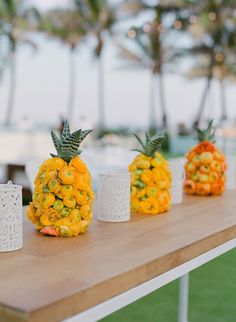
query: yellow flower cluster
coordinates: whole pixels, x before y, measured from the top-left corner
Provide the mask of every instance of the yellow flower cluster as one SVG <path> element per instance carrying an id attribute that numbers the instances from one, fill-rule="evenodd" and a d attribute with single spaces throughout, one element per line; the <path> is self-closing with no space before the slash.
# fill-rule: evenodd
<path id="1" fill-rule="evenodd" d="M 35 180 L 35 188 L 32 202 L 28 208 L 28 217 L 31 221 L 42 234 L 57 236 L 67 236 L 69 237 L 76 236 L 86 231 L 92 219 L 92 204 L 94 197 L 91 185 L 91 176 L 86 166 L 79 156 L 74 156 L 68 165 L 64 160 L 57 158 L 47 159 L 41 166 Z"/>
<path id="2" fill-rule="evenodd" d="M 131 211 L 135 213 L 150 214 L 157 214 L 165 212 L 170 209 L 170 202 L 171 198 L 169 189 L 170 189 L 172 177 L 166 161 L 159 152 L 155 152 L 154 158 L 150 157 L 143 154 L 139 154 L 134 160 L 129 167 L 129 171 L 131 172 Z"/>

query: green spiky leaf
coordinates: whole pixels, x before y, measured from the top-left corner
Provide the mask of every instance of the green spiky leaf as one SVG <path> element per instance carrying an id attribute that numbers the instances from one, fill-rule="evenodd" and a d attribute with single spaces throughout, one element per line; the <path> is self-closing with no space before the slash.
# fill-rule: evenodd
<path id="1" fill-rule="evenodd" d="M 54 131 L 51 131 L 51 135 L 53 143 L 57 152 L 59 153 L 60 149 L 60 140 L 57 136 Z"/>
<path id="2" fill-rule="evenodd" d="M 64 140 L 65 138 L 70 136 L 70 128 L 69 124 L 67 120 L 65 120 L 62 132 L 61 139 Z"/>
<path id="3" fill-rule="evenodd" d="M 92 130 L 83 130 L 81 129 L 76 131 L 72 133 L 71 134 L 69 124 L 66 120 L 62 131 L 62 134 L 60 140 L 52 130 L 51 134 L 52 138 L 55 148 L 57 152 L 57 155 L 53 154 L 50 155 L 53 157 L 58 157 L 63 159 L 64 161 L 69 162 L 74 156 L 78 155 L 82 152 L 79 148 L 82 142 Z"/>
<path id="4" fill-rule="evenodd" d="M 134 133 L 134 135 L 137 140 L 140 144 L 142 148 L 143 149 L 132 149 L 132 151 L 136 151 L 141 153 L 145 155 L 150 157 L 154 157 L 155 152 L 159 150 L 160 149 L 164 139 L 165 139 L 165 134 L 162 132 L 160 132 L 152 136 L 149 132 L 145 132 L 145 139 L 146 141 L 144 143 L 138 135 Z"/>
<path id="5" fill-rule="evenodd" d="M 133 133 L 134 136 L 142 147 L 144 150 L 145 146 L 142 141 L 140 137 L 135 133 Z"/>
<path id="6" fill-rule="evenodd" d="M 209 142 L 215 143 L 215 132 L 216 130 L 214 126 L 213 125 L 213 120 L 209 120 L 208 123 L 207 128 L 203 129 L 199 129 L 198 127 L 194 126 L 194 128 L 196 132 L 197 140 L 200 142 L 208 141 Z"/>

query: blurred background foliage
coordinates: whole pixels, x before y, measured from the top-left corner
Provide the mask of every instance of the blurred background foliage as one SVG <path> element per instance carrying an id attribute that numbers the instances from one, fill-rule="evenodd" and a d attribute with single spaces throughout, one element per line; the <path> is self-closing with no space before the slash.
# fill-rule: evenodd
<path id="1" fill-rule="evenodd" d="M 106 120 L 106 109 L 104 97 L 105 88 L 104 83 L 105 78 L 103 53 L 106 48 L 106 43 L 109 37 L 119 49 L 119 55 L 122 59 L 122 68 L 144 68 L 150 71 L 149 129 L 154 130 L 161 128 L 168 130 L 168 107 L 166 103 L 165 77 L 167 73 L 179 73 L 190 79 L 203 78 L 206 83 L 192 123 L 197 124 L 202 120 L 208 94 L 214 79 L 218 81 L 221 100 L 221 114 L 219 123 L 228 119 L 225 88 L 229 82 L 234 82 L 236 73 L 235 61 L 236 29 L 236 1 L 224 0 L 209 0 L 203 1 L 188 0 L 168 1 L 128 0 L 124 1 L 100 0 L 68 0 L 68 8 L 56 8 L 46 12 L 40 12 L 35 8 L 31 6 L 29 1 L 23 0 L 1 0 L 0 5 L 0 69 L 2 77 L 6 68 L 10 70 L 9 98 L 7 103 L 4 124 L 10 126 L 14 109 L 14 102 L 16 83 L 16 58 L 18 47 L 28 45 L 37 49 L 31 34 L 37 32 L 43 33 L 67 46 L 70 59 L 68 68 L 70 72 L 68 99 L 65 115 L 72 122 L 75 108 L 76 74 L 75 57 L 77 48 L 83 43 L 91 47 L 91 51 L 97 59 L 97 78 L 98 94 L 97 107 L 99 116 L 97 122 L 98 135 L 101 136 L 108 131 Z M 127 29 L 127 23 L 132 17 L 140 15 L 147 11 L 152 19 L 141 25 L 132 25 Z M 161 116 L 158 123 L 155 117 L 156 109 L 160 110 Z M 190 64 L 183 64 L 187 56 Z M 92 46 L 87 40 L 93 38 Z M 156 103 L 155 94 L 158 93 L 158 100 Z"/>

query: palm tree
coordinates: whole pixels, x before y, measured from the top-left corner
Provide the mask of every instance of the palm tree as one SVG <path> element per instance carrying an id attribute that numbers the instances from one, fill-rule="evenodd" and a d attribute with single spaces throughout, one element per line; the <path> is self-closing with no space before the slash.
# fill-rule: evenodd
<path id="1" fill-rule="evenodd" d="M 206 101 L 213 79 L 217 79 L 219 83 L 221 96 L 221 121 L 227 119 L 227 111 L 225 93 L 225 85 L 226 79 L 235 79 L 235 61 L 236 57 L 235 52 L 236 41 L 235 20 L 235 3 L 231 0 L 203 0 L 198 1 L 196 0 L 185 0 L 184 4 L 188 6 L 189 16 L 187 18 L 189 21 L 188 27 L 193 36 L 193 39 L 195 43 L 190 49 L 185 50 L 185 54 L 195 57 L 195 63 L 188 74 L 192 77 L 204 77 L 206 80 L 206 84 L 202 96 L 197 114 L 193 124 L 198 125 L 202 117 L 206 103 Z M 196 18 L 191 21 L 190 16 Z M 185 10 L 185 18 L 186 16 L 186 7 Z"/>
<path id="2" fill-rule="evenodd" d="M 228 52 L 224 51 L 224 54 L 220 52 L 215 54 L 215 55 L 212 59 L 212 63 L 209 68 L 209 60 L 204 59 L 196 64 L 189 72 L 188 75 L 189 78 L 203 78 L 207 80 L 206 84 L 200 104 L 200 105 L 194 124 L 197 125 L 200 123 L 204 109 L 208 93 L 210 89 L 213 79 L 217 80 L 219 84 L 220 99 L 221 107 L 221 112 L 220 121 L 222 122 L 228 119 L 227 110 L 225 87 L 227 81 L 232 82 L 236 82 L 236 65 L 235 67 L 236 54 L 233 52 Z"/>
<path id="3" fill-rule="evenodd" d="M 120 47 L 121 58 L 131 61 L 130 62 L 134 65 L 150 70 L 151 75 L 150 98 L 150 109 L 149 113 L 150 121 L 150 128 L 156 128 L 155 117 L 155 104 L 154 100 L 155 88 L 155 82 L 158 81 L 159 104 L 161 113 L 161 127 L 166 130 L 168 126 L 164 87 L 164 72 L 165 68 L 175 57 L 175 53 L 171 44 L 173 40 L 168 31 L 164 31 L 161 22 L 162 17 L 158 17 L 160 18 L 149 24 L 145 24 L 143 28 L 139 27 L 133 27 L 129 30 L 128 35 L 133 41 L 129 41 L 129 43 Z M 145 32 L 145 27 L 148 32 Z"/>
<path id="4" fill-rule="evenodd" d="M 106 35 L 112 32 L 112 28 L 116 22 L 116 18 L 115 9 L 109 4 L 109 0 L 73 0 L 78 10 L 78 12 L 86 28 L 88 34 L 92 34 L 96 39 L 96 43 L 94 48 L 94 52 L 95 56 L 98 60 L 98 105 L 99 115 L 98 128 L 100 133 L 104 128 L 106 123 L 105 106 L 105 101 L 104 96 L 105 92 L 104 83 L 104 66 L 103 55 L 106 37 Z"/>
<path id="5" fill-rule="evenodd" d="M 83 40 L 86 34 L 83 26 L 80 21 L 80 17 L 77 12 L 71 9 L 67 10 L 54 10 L 48 13 L 44 18 L 41 26 L 41 30 L 47 33 L 51 37 L 59 40 L 64 44 L 68 46 L 69 52 L 69 73 L 70 77 L 69 86 L 68 101 L 67 118 L 69 122 L 72 122 L 74 113 L 75 94 L 76 86 L 76 67 L 75 52 L 78 46 Z"/>
<path id="6" fill-rule="evenodd" d="M 25 44 L 32 45 L 35 49 L 35 45 L 27 36 L 29 31 L 32 31 L 36 29 L 37 22 L 39 18 L 39 14 L 35 8 L 31 7 L 27 7 L 24 0 L 3 0 L 0 4 L 0 19 L 1 23 L 0 34 L 0 38 L 4 38 L 7 40 L 9 48 L 8 49 L 8 63 L 10 70 L 9 99 L 8 97 L 6 116 L 5 121 L 5 125 L 10 125 L 12 118 L 14 106 L 14 102 L 16 86 L 16 55 L 17 49 L 20 45 Z"/>
<path id="7" fill-rule="evenodd" d="M 159 103 L 161 114 L 161 127 L 167 130 L 168 126 L 168 118 L 165 98 L 164 77 L 164 72 L 166 71 L 166 67 L 170 67 L 170 63 L 174 62 L 175 58 L 177 58 L 177 52 L 175 48 L 176 35 L 177 29 L 174 30 L 168 26 L 166 26 L 165 20 L 169 13 L 175 16 L 176 12 L 180 11 L 180 4 L 177 0 L 175 4 L 164 1 L 160 1 L 156 5 L 144 0 L 130 0 L 123 3 L 123 10 L 126 12 L 130 12 L 131 15 L 136 15 L 146 10 L 152 11 L 155 17 L 153 22 L 144 24 L 142 27 L 131 27 L 127 35 L 134 40 L 135 48 L 133 43 L 128 46 L 121 46 L 121 53 L 122 57 L 127 59 L 137 66 L 143 67 L 149 69 L 151 72 L 150 101 L 150 109 L 149 113 L 150 121 L 150 128 L 156 128 L 155 117 L 155 103 L 153 99 L 155 91 L 155 82 L 157 81 L 158 85 Z"/>

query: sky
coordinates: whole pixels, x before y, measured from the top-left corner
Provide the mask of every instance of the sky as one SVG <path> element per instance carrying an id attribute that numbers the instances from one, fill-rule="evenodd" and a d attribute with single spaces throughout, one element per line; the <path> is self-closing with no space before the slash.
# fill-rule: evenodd
<path id="1" fill-rule="evenodd" d="M 33 39 L 39 48 L 35 51 L 24 45 L 17 53 L 16 85 L 17 83 L 13 122 L 19 122 L 27 116 L 33 123 L 47 123 L 54 124 L 58 122 L 59 117 L 66 114 L 68 93 L 69 67 L 69 50 L 59 42 L 42 35 L 34 35 Z M 108 126 L 147 127 L 150 118 L 149 109 L 150 76 L 149 71 L 124 68 L 123 63 L 119 60 L 117 51 L 111 41 L 106 44 L 104 55 L 105 75 L 105 86 L 106 120 Z M 90 46 L 82 44 L 76 52 L 76 67 L 77 79 L 74 123 L 78 124 L 82 119 L 86 119 L 90 124 L 95 124 L 98 116 L 98 97 L 97 93 L 98 73 L 98 65 Z M 196 113 L 205 84 L 203 80 L 191 81 L 176 75 L 165 75 L 165 93 L 167 104 L 168 114 L 171 124 L 182 122 L 190 123 Z M 206 117 L 213 117 L 219 115 L 220 108 L 219 104 L 220 100 L 217 84 L 214 83 L 207 102 Z M 0 84 L 0 119 L 4 119 L 8 95 L 9 75 L 7 70 Z M 236 101 L 235 85 L 227 86 L 227 100 L 229 113 L 232 119 L 236 117 L 235 101 Z M 32 0 L 43 9 L 57 5 L 65 5 L 67 0 Z M 156 121 L 160 120 L 158 91 L 156 97 L 156 115 L 152 116 Z"/>

